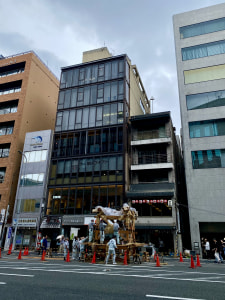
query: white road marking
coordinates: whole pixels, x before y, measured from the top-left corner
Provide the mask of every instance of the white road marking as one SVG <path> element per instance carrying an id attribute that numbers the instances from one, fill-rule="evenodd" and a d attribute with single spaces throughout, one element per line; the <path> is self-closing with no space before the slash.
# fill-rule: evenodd
<path id="1" fill-rule="evenodd" d="M 0 286 L 1 285 L 7 284 L 4 282 L 0 282 Z"/>
<path id="2" fill-rule="evenodd" d="M 146 297 L 158 298 L 165 299 L 172 299 L 176 300 L 174 299 L 179 300 L 205 300 L 203 299 L 199 299 L 189 298 L 175 297 L 166 296 L 152 295 L 146 295 Z"/>
<path id="3" fill-rule="evenodd" d="M 0 273 L 0 275 L 14 276 L 23 277 L 34 277 L 34 275 L 30 275 L 20 274 L 4 273 Z"/>

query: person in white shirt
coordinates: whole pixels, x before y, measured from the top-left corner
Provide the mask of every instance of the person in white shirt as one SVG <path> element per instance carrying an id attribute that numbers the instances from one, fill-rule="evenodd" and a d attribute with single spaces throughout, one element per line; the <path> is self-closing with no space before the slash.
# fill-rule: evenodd
<path id="1" fill-rule="evenodd" d="M 116 241 L 116 236 L 114 236 L 107 244 L 108 248 L 109 246 L 108 250 L 108 254 L 106 258 L 106 265 L 108 262 L 109 258 L 112 253 L 113 256 L 113 264 L 117 264 L 116 263 L 115 259 L 116 257 L 115 249 L 117 248 Z"/>
<path id="2" fill-rule="evenodd" d="M 66 260 L 66 257 L 69 250 L 69 238 L 66 238 L 64 244 L 64 260 Z"/>
<path id="3" fill-rule="evenodd" d="M 206 237 L 205 239 L 205 247 L 206 255 L 206 259 L 209 259 L 210 257 L 210 244 L 208 240 L 207 239 Z"/>

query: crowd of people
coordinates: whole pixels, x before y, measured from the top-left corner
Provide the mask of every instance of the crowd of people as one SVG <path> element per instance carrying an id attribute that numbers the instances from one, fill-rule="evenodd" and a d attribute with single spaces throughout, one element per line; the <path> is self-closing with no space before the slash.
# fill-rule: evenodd
<path id="1" fill-rule="evenodd" d="M 203 258 L 210 259 L 215 258 L 215 262 L 218 263 L 223 263 L 223 261 L 225 258 L 225 238 L 221 239 L 212 238 L 214 239 L 210 242 L 207 238 L 202 237 L 201 239 L 201 243 L 202 251 Z"/>

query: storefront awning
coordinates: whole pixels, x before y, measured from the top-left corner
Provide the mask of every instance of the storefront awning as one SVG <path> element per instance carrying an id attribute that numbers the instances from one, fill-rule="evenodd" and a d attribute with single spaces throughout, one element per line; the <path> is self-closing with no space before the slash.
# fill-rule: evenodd
<path id="1" fill-rule="evenodd" d="M 51 216 L 47 216 L 43 218 L 40 226 L 41 229 L 52 228 L 61 228 L 61 217 Z"/>

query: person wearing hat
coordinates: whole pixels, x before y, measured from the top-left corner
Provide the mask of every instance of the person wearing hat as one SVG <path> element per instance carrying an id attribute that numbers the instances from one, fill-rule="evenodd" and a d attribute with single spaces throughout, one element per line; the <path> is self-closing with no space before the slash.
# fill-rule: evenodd
<path id="1" fill-rule="evenodd" d="M 120 244 L 120 240 L 119 229 L 119 223 L 118 225 L 117 220 L 114 220 L 113 228 L 114 236 L 115 236 L 117 240 L 117 244 Z"/>
<path id="2" fill-rule="evenodd" d="M 95 226 L 94 220 L 93 218 L 89 224 L 88 223 L 89 235 L 89 242 L 92 242 L 93 238 L 94 224 Z"/>
<path id="3" fill-rule="evenodd" d="M 113 256 L 113 264 L 117 264 L 116 263 L 115 259 L 116 257 L 115 249 L 117 248 L 116 241 L 116 236 L 113 236 L 112 240 L 111 238 L 110 240 L 107 244 L 108 248 L 108 254 L 106 258 L 106 265 L 108 262 L 109 258 L 112 253 Z"/>

